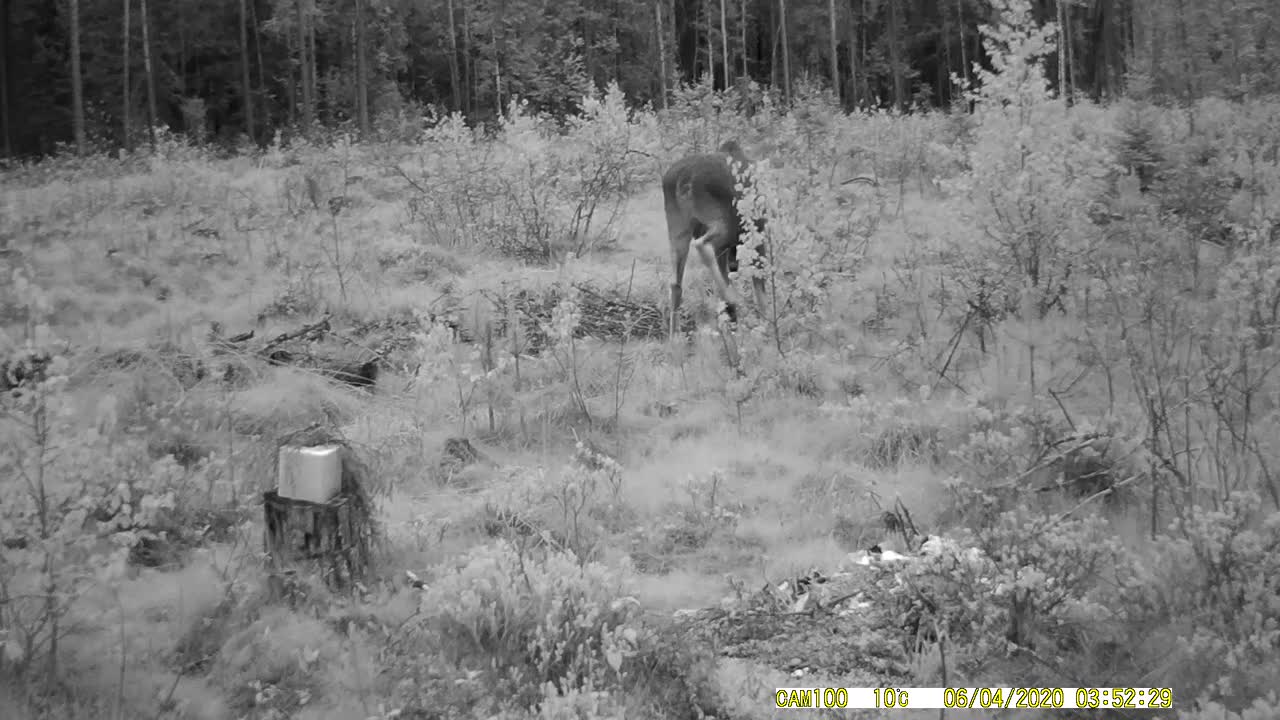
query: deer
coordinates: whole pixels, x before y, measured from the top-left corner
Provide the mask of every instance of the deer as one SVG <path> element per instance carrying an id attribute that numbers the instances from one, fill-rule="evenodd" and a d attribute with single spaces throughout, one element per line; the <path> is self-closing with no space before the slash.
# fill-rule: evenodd
<path id="1" fill-rule="evenodd" d="M 731 322 L 736 322 L 736 294 L 730 287 L 729 274 L 738 270 L 737 252 L 745 226 L 735 204 L 741 195 L 735 187 L 735 176 L 730 163 L 738 163 L 743 170 L 751 164 L 736 139 L 723 142 L 716 152 L 688 156 L 674 163 L 664 174 L 662 180 L 666 218 L 674 275 L 670 288 L 671 311 L 669 332 L 672 339 L 678 334 L 678 313 L 682 297 L 683 276 L 690 249 L 694 249 L 711 274 L 717 293 L 726 306 L 725 312 Z M 757 310 L 762 312 L 765 306 L 765 281 L 757 275 L 752 280 Z M 756 249 L 759 256 L 764 257 L 766 247 L 759 245 Z M 758 230 L 764 231 L 764 220 L 760 219 L 755 222 Z"/>

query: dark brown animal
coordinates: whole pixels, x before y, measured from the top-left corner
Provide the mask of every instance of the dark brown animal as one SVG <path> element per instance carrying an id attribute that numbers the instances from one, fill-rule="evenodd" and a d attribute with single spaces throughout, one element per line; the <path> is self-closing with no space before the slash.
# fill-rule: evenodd
<path id="1" fill-rule="evenodd" d="M 690 156 L 676 162 L 663 176 L 664 201 L 674 275 L 670 288 L 671 300 L 670 334 L 674 337 L 678 329 L 678 311 L 681 303 L 684 270 L 691 246 L 711 273 L 719 297 L 726 303 L 726 311 L 731 321 L 736 319 L 736 297 L 729 284 L 729 273 L 737 271 L 737 250 L 745 227 L 735 205 L 741 194 L 735 188 L 735 178 L 730 162 L 748 166 L 750 162 L 736 141 L 730 140 L 722 144 L 717 152 Z M 757 309 L 764 310 L 764 278 L 754 277 L 753 286 Z M 765 222 L 758 220 L 757 227 L 763 231 Z M 765 248 L 757 245 L 757 251 L 762 257 Z"/>

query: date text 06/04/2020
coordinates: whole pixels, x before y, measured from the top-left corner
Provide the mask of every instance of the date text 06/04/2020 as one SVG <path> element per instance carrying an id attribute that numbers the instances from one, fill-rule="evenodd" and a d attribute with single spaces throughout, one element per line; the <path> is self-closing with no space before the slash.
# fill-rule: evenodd
<path id="1" fill-rule="evenodd" d="M 1172 708 L 1173 694 L 1171 688 L 1142 688 L 1126 687 L 1104 688 L 1028 687 L 901 688 L 888 687 L 869 688 L 810 687 L 806 688 L 777 688 L 775 694 L 776 708 L 814 708 L 880 709 L 885 708 L 936 709 L 966 708 L 1115 709 Z"/>

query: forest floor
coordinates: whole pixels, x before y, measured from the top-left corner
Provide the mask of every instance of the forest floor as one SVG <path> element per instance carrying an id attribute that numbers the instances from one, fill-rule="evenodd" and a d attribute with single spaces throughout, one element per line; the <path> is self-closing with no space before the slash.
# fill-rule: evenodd
<path id="1" fill-rule="evenodd" d="M 67 604 L 59 653 L 64 689 L 56 706 L 15 691 L 0 701 L 5 719 L 62 712 L 64 717 L 339 718 L 451 716 L 404 685 L 422 681 L 392 649 L 422 615 L 421 592 L 403 582 L 406 569 L 432 584 L 494 540 L 495 508 L 518 508 L 572 545 L 578 539 L 604 567 L 627 571 L 627 588 L 649 620 L 662 625 L 680 610 L 708 608 L 817 571 L 828 577 L 855 568 L 850 559 L 871 547 L 909 552 L 882 519 L 899 501 L 922 533 L 946 533 L 947 479 L 953 472 L 917 437 L 883 459 L 884 431 L 850 403 L 917 398 L 943 434 L 952 396 L 939 390 L 932 402 L 877 361 L 815 360 L 795 371 L 793 390 L 734 404 L 725 388 L 731 378 L 714 338 L 702 333 L 678 347 L 647 337 L 620 344 L 581 339 L 573 352 L 577 375 L 566 379 L 554 362 L 527 360 L 526 381 L 542 389 L 500 406 L 490 421 L 481 393 L 460 410 L 457 367 L 442 360 L 435 381 L 423 381 L 423 351 L 411 348 L 368 389 L 345 387 L 308 368 L 217 355 L 210 324 L 220 323 L 222 338 L 253 329 L 256 344 L 330 314 L 334 330 L 360 342 L 326 339 L 311 347 L 318 355 L 360 359 L 359 346 L 413 337 L 359 334 L 356 328 L 447 308 L 474 337 L 483 332 L 481 298 L 511 283 L 531 287 L 553 282 L 560 270 L 529 267 L 477 250 L 434 243 L 405 207 L 412 190 L 376 161 L 343 170 L 356 180 L 307 188 L 307 164 L 267 168 L 246 157 L 227 160 L 162 162 L 133 173 L 23 179 L 7 182 L 4 275 L 22 268 L 42 291 L 39 302 L 4 308 L 5 330 L 16 340 L 35 307 L 67 350 L 69 380 L 58 396 L 66 432 L 59 451 L 78 456 L 65 482 L 96 472 L 138 481 L 137 493 L 177 492 L 180 504 L 235 511 L 234 521 L 153 568 L 121 563 L 113 576 L 79 585 Z M 375 502 L 389 541 L 373 579 L 356 599 L 330 598 L 319 589 L 295 607 L 264 600 L 259 493 L 270 485 L 277 437 L 316 422 L 329 423 L 359 451 L 376 481 Z M 713 672 L 724 717 L 773 717 L 772 688 L 790 685 L 873 685 L 912 676 L 917 685 L 942 684 L 927 656 L 882 648 L 879 665 L 800 641 L 808 630 L 793 629 L 761 637 L 776 649 L 766 652 L 739 637 L 735 658 L 722 653 Z M 576 274 L 664 307 L 670 271 L 657 178 L 624 205 L 614 245 L 578 258 Z M 901 207 L 887 204 L 860 275 L 875 279 L 918 238 L 945 233 L 953 220 L 941 202 L 908 189 Z M 615 459 L 621 472 L 590 488 L 601 512 L 584 531 L 546 488 L 573 474 L 577 442 Z M 684 294 L 700 327 L 712 325 L 706 270 L 691 261 Z M 997 356 L 972 370 L 996 395 L 1020 382 L 1018 361 Z M 485 459 L 460 471 L 443 470 L 442 448 L 451 437 L 467 437 Z M 872 298 L 872 281 L 843 295 L 856 316 Z M 177 356 L 200 359 L 208 370 L 199 380 L 184 378 Z M 567 401 L 572 383 L 581 385 L 589 419 Z M 830 634 L 844 621 L 819 617 L 806 622 Z M 984 681 L 951 667 L 950 685 Z M 218 378 L 236 362 L 246 373 L 232 384 Z M 348 204 L 335 215 L 324 201 L 340 195 Z M 876 654 L 846 638 L 848 653 Z M 448 357 L 467 359 L 471 349 L 459 346 Z M 179 461 L 156 470 L 166 455 Z"/>

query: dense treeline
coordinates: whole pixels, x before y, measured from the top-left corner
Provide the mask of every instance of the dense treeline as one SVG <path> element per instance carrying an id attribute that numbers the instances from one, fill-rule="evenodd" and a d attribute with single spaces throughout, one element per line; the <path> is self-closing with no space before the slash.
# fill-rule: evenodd
<path id="1" fill-rule="evenodd" d="M 6 157 L 50 153 L 63 141 L 81 148 L 130 146 L 146 140 L 150 127 L 166 126 L 200 140 L 231 141 L 244 134 L 262 143 L 281 127 L 348 124 L 367 132 L 378 118 L 432 106 L 484 121 L 516 96 L 552 113 L 570 108 L 589 87 L 616 81 L 629 99 L 659 106 L 676 85 L 706 76 L 719 88 L 750 78 L 786 96 L 806 77 L 835 87 L 847 108 L 947 106 L 983 55 L 978 30 L 992 12 L 985 0 L 51 0 L 1 0 L 0 150 Z M 1050 59 L 1049 70 L 1057 88 L 1097 99 L 1135 91 L 1161 99 L 1186 100 L 1212 93 L 1232 97 L 1275 89 L 1280 65 L 1280 3 L 1268 0 L 1036 0 L 1037 19 L 1054 23 L 1061 52 Z"/>

